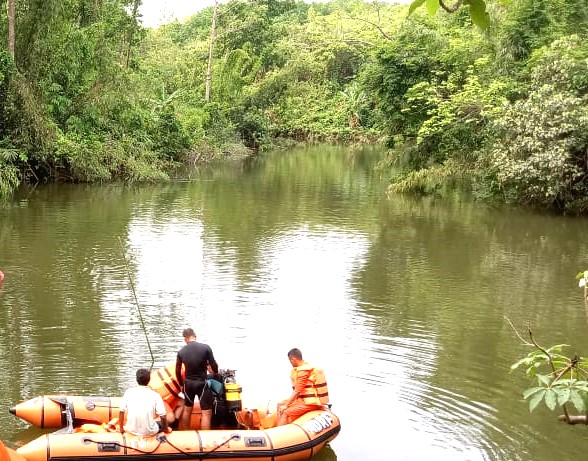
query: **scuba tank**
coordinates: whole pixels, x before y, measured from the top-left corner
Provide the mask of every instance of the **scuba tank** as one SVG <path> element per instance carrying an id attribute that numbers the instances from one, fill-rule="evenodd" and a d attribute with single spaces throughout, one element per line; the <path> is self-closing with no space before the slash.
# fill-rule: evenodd
<path id="1" fill-rule="evenodd" d="M 225 372 L 221 374 L 224 376 L 225 397 L 229 411 L 240 411 L 242 408 L 241 394 L 242 390 L 241 386 L 236 382 L 234 370 L 222 370 Z"/>

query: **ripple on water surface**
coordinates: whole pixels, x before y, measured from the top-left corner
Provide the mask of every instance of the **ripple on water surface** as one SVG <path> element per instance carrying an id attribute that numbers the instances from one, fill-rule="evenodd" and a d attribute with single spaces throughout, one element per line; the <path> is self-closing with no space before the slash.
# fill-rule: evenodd
<path id="1" fill-rule="evenodd" d="M 353 433 L 355 441 L 362 440 L 377 444 L 394 441 L 389 448 L 390 459 L 417 460 L 429 459 L 510 460 L 525 459 L 512 455 L 512 445 L 517 445 L 518 432 L 507 433 L 501 425 L 495 408 L 491 405 L 435 384 L 439 363 L 439 347 L 435 336 L 423 322 L 410 321 L 402 327 L 405 336 L 397 337 L 368 333 L 378 323 L 370 321 L 370 316 L 358 315 L 356 319 L 356 331 L 364 332 L 345 348 L 344 362 L 354 364 L 342 372 L 348 376 L 344 381 L 354 383 L 344 390 L 345 395 L 355 395 L 351 401 L 339 395 L 339 390 L 335 390 L 336 408 L 343 406 L 342 413 L 355 413 L 350 406 L 353 402 L 369 401 L 367 411 L 357 412 L 357 417 L 345 421 L 345 429 Z M 344 449 L 346 453 L 353 448 L 346 445 Z M 364 360 L 357 360 L 357 356 L 361 356 Z M 479 381 L 478 386 L 485 385 Z"/>

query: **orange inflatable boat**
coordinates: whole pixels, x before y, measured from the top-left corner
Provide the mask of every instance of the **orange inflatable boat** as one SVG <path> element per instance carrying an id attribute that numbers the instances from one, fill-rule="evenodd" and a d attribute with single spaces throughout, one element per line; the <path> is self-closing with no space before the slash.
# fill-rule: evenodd
<path id="1" fill-rule="evenodd" d="M 56 432 L 44 435 L 17 449 L 12 455 L 19 457 L 0 461 L 124 461 L 174 461 L 188 458 L 224 460 L 246 459 L 252 461 L 293 461 L 309 459 L 327 443 L 336 437 L 340 430 L 339 418 L 327 408 L 310 412 L 291 423 L 283 426 L 275 427 L 276 408 L 266 404 L 247 407 L 241 403 L 241 388 L 234 380 L 234 370 L 223 370 L 229 378 L 225 380 L 226 402 L 234 417 L 234 425 L 222 425 L 223 429 L 200 430 L 201 411 L 197 401 L 192 409 L 189 430 L 175 430 L 166 436 L 138 437 L 128 433 L 122 434 L 114 429 L 112 418 L 118 417 L 120 397 L 52 395 L 39 396 L 16 405 L 8 410 L 14 415 L 40 428 L 62 428 Z M 161 395 L 168 410 L 173 411 L 182 400 L 180 393 L 181 389 L 175 375 L 175 362 L 152 372 L 149 386 Z"/>
<path id="2" fill-rule="evenodd" d="M 82 396 L 54 395 L 43 395 L 20 403 L 9 409 L 10 413 L 37 427 L 44 428 L 58 428 L 89 423 L 94 423 L 98 424 L 109 421 L 119 415 L 119 405 L 120 397 Z"/>
<path id="3" fill-rule="evenodd" d="M 39 428 L 78 428 L 84 425 L 105 425 L 119 416 L 119 408 L 121 397 L 89 396 L 75 396 L 59 394 L 39 396 L 22 402 L 9 409 L 10 413 Z M 181 387 L 175 376 L 175 362 L 152 372 L 149 387 L 159 393 L 163 399 L 169 417 L 183 401 L 181 394 Z M 235 417 L 242 421 L 249 419 L 267 419 L 267 415 L 273 411 L 269 408 L 269 403 L 261 406 L 255 405 L 248 409 L 242 410 L 241 395 L 241 387 L 235 383 L 235 370 L 221 370 L 222 374 L 228 381 L 224 383 L 226 402 L 231 411 L 235 411 Z M 200 403 L 196 402 L 192 408 L 189 429 L 200 429 L 201 415 Z"/>
<path id="4" fill-rule="evenodd" d="M 70 425 L 77 426 L 87 423 L 108 423 L 113 417 L 118 417 L 120 397 L 88 396 L 73 396 L 61 395 L 45 395 L 36 397 L 20 403 L 9 409 L 10 413 L 37 427 L 44 428 L 60 428 Z M 152 371 L 149 386 L 161 395 L 169 411 L 173 411 L 182 400 L 180 397 L 181 387 L 175 375 L 175 362 L 166 365 L 159 369 Z"/>
<path id="5" fill-rule="evenodd" d="M 173 431 L 169 434 L 146 437 L 139 437 L 127 433 L 113 432 L 92 433 L 76 432 L 66 433 L 62 430 L 39 437 L 16 450 L 17 454 L 29 461 L 170 461 L 192 459 L 213 459 L 219 461 L 246 459 L 252 461 L 296 461 L 309 459 L 336 437 L 340 430 L 340 422 L 337 416 L 328 409 L 310 411 L 288 425 L 263 429 L 234 429 Z"/>

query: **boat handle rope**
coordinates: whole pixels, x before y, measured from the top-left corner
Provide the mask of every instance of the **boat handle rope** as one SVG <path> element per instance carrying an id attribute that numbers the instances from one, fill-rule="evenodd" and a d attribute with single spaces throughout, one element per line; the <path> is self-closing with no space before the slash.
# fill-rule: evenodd
<path id="1" fill-rule="evenodd" d="M 115 441 L 116 442 L 110 442 L 120 447 L 121 448 L 131 449 L 140 453 L 145 454 L 151 454 L 155 452 L 161 445 L 164 440 L 163 440 L 159 437 L 158 436 L 157 441 L 159 442 L 157 446 L 151 451 L 147 451 L 120 443 Z M 105 443 L 104 441 L 97 441 L 93 440 L 88 437 L 88 438 L 81 439 L 83 443 L 94 443 L 98 445 Z"/>
<path id="2" fill-rule="evenodd" d="M 177 450 L 178 452 L 190 457 L 194 456 L 194 453 L 185 452 L 180 448 L 171 443 L 164 434 L 161 434 L 156 437 L 158 444 L 153 450 L 149 451 L 143 450 L 117 442 L 112 443 L 122 448 L 131 449 L 140 453 L 145 454 L 152 454 L 161 446 L 163 442 L 167 442 L 170 446 Z M 240 435 L 238 434 L 232 434 L 228 439 L 222 442 L 208 452 L 204 452 L 199 454 L 198 458 L 201 458 L 216 451 L 218 449 L 229 442 L 234 439 L 239 441 Z M 81 440 L 84 443 L 94 443 L 98 445 L 105 443 L 102 441 L 96 441 L 92 439 L 88 437 Z"/>
<path id="3" fill-rule="evenodd" d="M 240 440 L 240 435 L 235 433 L 231 435 L 228 439 L 220 443 L 215 447 L 209 451 L 198 454 L 197 458 L 202 458 L 214 452 L 218 449 L 232 440 Z M 195 456 L 195 453 L 191 453 L 183 451 L 182 449 L 174 445 L 162 434 L 157 437 L 157 438 L 160 443 L 164 441 L 168 443 L 168 444 L 179 452 L 189 457 Z"/>

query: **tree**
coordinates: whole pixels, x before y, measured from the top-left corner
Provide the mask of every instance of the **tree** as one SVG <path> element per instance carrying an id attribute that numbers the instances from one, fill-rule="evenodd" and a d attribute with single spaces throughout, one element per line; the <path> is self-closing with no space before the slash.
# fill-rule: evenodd
<path id="1" fill-rule="evenodd" d="M 588 170 L 587 158 L 588 146 L 588 110 L 586 106 L 588 99 L 588 48 L 581 37 L 574 35 L 554 41 L 550 46 L 536 50 L 534 58 L 537 63 L 531 73 L 531 88 L 527 97 L 505 106 L 496 116 L 494 141 L 488 160 L 496 179 L 496 185 L 512 203 L 537 206 L 571 214 L 582 214 L 588 210 L 587 188 L 585 180 Z"/>
<path id="2" fill-rule="evenodd" d="M 131 19 L 128 32 L 128 39 L 125 64 L 127 68 L 129 66 L 132 48 L 134 44 L 134 39 L 135 33 L 138 27 L 139 27 L 137 19 L 138 15 L 138 10 L 142 0 L 133 0 L 131 14 Z"/>
<path id="3" fill-rule="evenodd" d="M 216 21 L 218 10 L 218 0 L 215 0 L 215 2 L 212 19 L 211 28 L 209 50 L 207 67 L 206 80 L 205 101 L 208 102 L 210 101 L 210 96 L 212 80 L 212 64 L 214 44 L 216 36 Z"/>
<path id="4" fill-rule="evenodd" d="M 7 6 L 8 28 L 8 50 L 14 61 L 15 55 L 15 27 L 16 5 L 15 6 L 16 0 L 7 0 Z"/>

